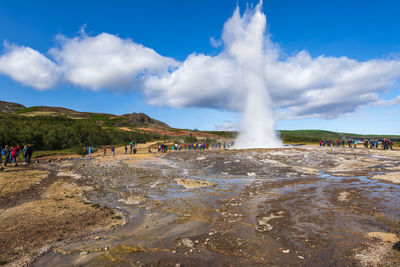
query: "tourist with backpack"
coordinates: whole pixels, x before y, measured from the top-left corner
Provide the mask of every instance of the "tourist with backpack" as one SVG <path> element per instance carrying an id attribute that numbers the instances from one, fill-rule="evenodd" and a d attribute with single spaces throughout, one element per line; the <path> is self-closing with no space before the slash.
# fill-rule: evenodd
<path id="1" fill-rule="evenodd" d="M 18 147 L 14 147 L 11 151 L 11 156 L 12 160 L 11 161 L 12 163 L 16 163 L 16 160 L 18 156 L 19 156 L 20 146 L 16 146 Z"/>

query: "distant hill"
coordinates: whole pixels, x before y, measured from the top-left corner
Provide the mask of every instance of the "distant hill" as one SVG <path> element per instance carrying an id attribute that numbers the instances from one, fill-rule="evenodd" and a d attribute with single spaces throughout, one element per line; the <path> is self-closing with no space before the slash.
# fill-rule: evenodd
<path id="1" fill-rule="evenodd" d="M 12 113 L 19 110 L 26 108 L 25 106 L 17 103 L 10 102 L 0 101 L 0 113 Z"/>
<path id="2" fill-rule="evenodd" d="M 171 128 L 165 123 L 154 119 L 143 113 L 135 113 L 120 115 L 116 115 L 104 113 L 99 113 L 81 112 L 65 108 L 59 107 L 35 106 L 33 107 L 25 108 L 15 111 L 15 114 L 26 116 L 60 116 L 69 118 L 74 119 L 82 119 L 93 120 L 97 122 L 99 126 L 112 127 L 128 127 L 151 126 L 156 127 Z"/>
<path id="3" fill-rule="evenodd" d="M 23 117 L 27 117 L 44 118 L 49 116 L 52 117 L 59 117 L 71 119 L 83 122 L 95 122 L 96 124 L 104 129 L 111 129 L 127 131 L 142 132 L 150 135 L 167 136 L 171 138 L 181 138 L 192 135 L 193 136 L 200 139 L 207 138 L 217 139 L 226 138 L 233 138 L 236 134 L 235 132 L 203 131 L 184 129 L 176 129 L 163 122 L 150 117 L 143 113 L 134 113 L 119 115 L 104 113 L 81 112 L 66 108 L 60 107 L 39 106 L 27 107 L 21 106 L 13 112 L 8 113 L 11 115 L 15 115 Z"/>

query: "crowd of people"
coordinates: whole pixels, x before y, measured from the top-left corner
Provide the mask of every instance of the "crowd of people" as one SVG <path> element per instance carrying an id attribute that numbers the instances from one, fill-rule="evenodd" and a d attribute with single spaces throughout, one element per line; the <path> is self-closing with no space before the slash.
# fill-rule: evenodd
<path id="1" fill-rule="evenodd" d="M 171 150 L 174 151 L 178 151 L 185 150 L 183 151 L 198 150 L 207 150 L 211 147 L 209 143 L 184 143 L 183 145 L 175 143 L 171 146 Z M 224 142 L 224 143 L 219 142 L 217 143 L 212 143 L 211 146 L 212 149 L 231 148 L 233 144 L 233 143 L 228 142 Z M 157 144 L 156 147 L 157 152 L 161 152 L 165 153 L 168 149 L 167 145 L 163 144 Z"/>
<path id="2" fill-rule="evenodd" d="M 12 164 L 16 164 L 17 159 L 19 156 L 21 152 L 21 148 L 18 144 L 18 146 L 11 146 L 5 145 L 4 147 L 0 146 L 0 164 L 3 163 L 3 156 L 4 158 L 4 166 L 8 166 L 6 165 L 10 163 Z M 24 164 L 27 164 L 31 163 L 31 159 L 33 154 L 34 148 L 33 150 L 33 145 L 30 144 L 26 144 L 22 150 L 23 155 L 24 159 Z"/>
<path id="3" fill-rule="evenodd" d="M 149 147 L 149 153 L 152 153 L 152 148 L 155 148 L 157 152 L 161 152 L 165 153 L 169 150 L 176 151 L 180 151 L 185 150 L 183 151 L 198 150 L 208 150 L 209 148 L 216 149 L 225 149 L 233 147 L 233 142 L 218 142 L 210 144 L 208 143 L 188 143 L 180 144 L 176 143 L 170 146 L 170 147 L 165 144 L 161 143 L 156 144 L 155 147 Z M 124 147 L 125 155 L 128 154 L 128 149 L 130 154 L 136 154 L 137 152 L 136 147 L 137 143 L 133 141 L 129 144 L 125 144 Z M 83 156 L 87 155 L 90 156 L 95 149 L 90 146 L 83 148 Z M 109 148 L 112 156 L 115 156 L 115 146 L 110 146 Z M 105 145 L 103 148 L 103 156 L 106 156 L 108 148 Z"/>
<path id="4" fill-rule="evenodd" d="M 348 147 L 351 148 L 357 148 L 357 143 L 362 143 L 364 147 L 364 148 L 377 149 L 378 149 L 379 145 L 380 144 L 381 144 L 381 148 L 385 150 L 389 149 L 393 149 L 393 143 L 390 139 L 386 138 L 381 139 L 383 140 L 375 139 L 364 139 L 363 141 L 355 139 L 350 139 L 346 141 L 337 139 L 333 140 L 320 140 L 319 142 L 320 146 L 337 147 L 345 147 L 347 142 Z"/>

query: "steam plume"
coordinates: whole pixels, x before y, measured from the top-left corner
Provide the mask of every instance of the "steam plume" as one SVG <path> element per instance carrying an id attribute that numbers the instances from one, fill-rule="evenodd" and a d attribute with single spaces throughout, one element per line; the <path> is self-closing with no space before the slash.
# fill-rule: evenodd
<path id="1" fill-rule="evenodd" d="M 270 98 L 264 77 L 265 55 L 264 49 L 266 17 L 261 10 L 262 0 L 254 10 L 247 10 L 241 18 L 238 8 L 232 18 L 225 24 L 223 37 L 229 54 L 233 57 L 240 69 L 241 78 L 239 82 L 240 90 L 244 92 L 243 113 L 239 127 L 240 133 L 235 143 L 235 148 L 252 148 L 279 147 L 281 143 L 275 132 L 275 122 L 272 110 Z"/>

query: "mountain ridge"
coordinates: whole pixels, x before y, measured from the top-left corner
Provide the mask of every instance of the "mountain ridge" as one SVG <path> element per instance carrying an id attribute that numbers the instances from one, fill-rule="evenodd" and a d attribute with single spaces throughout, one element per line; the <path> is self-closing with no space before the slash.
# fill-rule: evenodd
<path id="1" fill-rule="evenodd" d="M 0 101 L 0 113 L 12 113 L 19 110 L 26 108 L 24 105 L 12 102 Z"/>
<path id="2" fill-rule="evenodd" d="M 40 106 L 25 107 L 25 106 L 17 103 L 2 101 L 0 101 L 0 113 L 15 114 L 25 116 L 60 116 L 75 119 L 84 119 L 95 120 L 100 126 L 121 127 L 128 127 L 149 126 L 165 128 L 171 128 L 169 125 L 159 120 L 152 118 L 144 113 L 134 113 L 136 112 L 120 115 L 111 114 L 105 113 L 83 112 L 62 107 Z"/>

